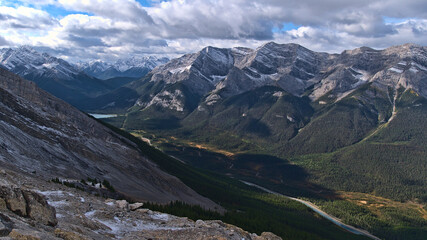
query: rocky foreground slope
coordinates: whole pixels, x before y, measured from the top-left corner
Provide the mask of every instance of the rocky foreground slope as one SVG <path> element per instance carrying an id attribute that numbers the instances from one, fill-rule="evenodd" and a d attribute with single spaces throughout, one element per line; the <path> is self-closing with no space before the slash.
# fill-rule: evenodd
<path id="1" fill-rule="evenodd" d="M 73 107 L 40 89 L 34 84 L 0 68 L 0 165 L 5 168 L 13 170 L 18 170 L 24 174 L 33 174 L 44 179 L 61 178 L 76 182 L 90 178 L 95 178 L 101 181 L 106 180 L 120 193 L 130 198 L 141 201 L 149 201 L 164 203 L 177 200 L 210 208 L 220 208 L 215 203 L 199 195 L 176 178 L 162 171 L 141 153 L 135 145 Z"/>
<path id="2" fill-rule="evenodd" d="M 274 240 L 280 238 L 271 233 L 263 233 L 259 236 L 255 234 L 251 234 L 237 227 L 218 221 L 193 221 L 189 219 L 153 211 L 143 208 L 143 205 L 138 203 L 130 204 L 123 200 L 105 199 L 91 195 L 85 192 L 49 182 L 8 170 L 0 169 L 0 239 L 48 240 L 53 239 L 79 240 L 94 239 L 197 239 L 235 239 Z"/>

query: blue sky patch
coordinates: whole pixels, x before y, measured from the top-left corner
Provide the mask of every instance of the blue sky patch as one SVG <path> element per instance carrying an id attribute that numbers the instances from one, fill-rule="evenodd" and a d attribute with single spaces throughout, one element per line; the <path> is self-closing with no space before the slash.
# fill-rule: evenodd
<path id="1" fill-rule="evenodd" d="M 290 22 L 286 23 L 284 23 L 282 24 L 282 28 L 274 27 L 272 30 L 272 32 L 276 33 L 281 32 L 285 32 L 290 30 L 297 29 L 302 26 L 300 25 L 295 25 L 294 23 Z"/>
<path id="2" fill-rule="evenodd" d="M 388 24 L 392 24 L 401 23 L 411 19 L 412 18 L 399 18 L 387 17 L 383 16 L 383 19 L 384 23 Z"/>

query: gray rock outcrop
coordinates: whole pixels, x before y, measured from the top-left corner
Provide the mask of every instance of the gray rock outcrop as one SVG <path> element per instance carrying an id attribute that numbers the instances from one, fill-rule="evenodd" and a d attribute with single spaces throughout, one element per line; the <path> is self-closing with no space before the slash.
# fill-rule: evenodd
<path id="1" fill-rule="evenodd" d="M 39 179 L 32 176 L 28 176 L 8 170 L 2 177 L 2 181 L 6 186 L 0 185 L 0 200 L 4 200 L 4 204 L 0 206 L 0 239 L 51 240 L 57 240 L 61 239 L 70 240 L 141 239 L 201 240 L 208 239 L 239 240 L 243 239 L 250 240 L 274 240 L 282 239 L 275 235 L 267 232 L 260 235 L 248 232 L 238 227 L 216 220 L 200 220 L 194 221 L 185 217 L 179 217 L 143 208 L 139 208 L 134 211 L 130 211 L 128 201 L 106 200 L 83 191 Z M 25 205 L 27 215 L 23 214 L 24 210 L 20 207 Z M 15 212 L 9 208 L 13 202 Z M 133 207 L 141 207 L 141 204 L 134 204 Z M 26 186 L 24 191 L 22 184 Z M 53 221 L 56 225 L 52 226 Z"/>
<path id="2" fill-rule="evenodd" d="M 19 188 L 13 188 L 5 186 L 0 186 L 0 201 L 4 201 L 7 209 L 19 215 L 20 216 L 30 218 L 36 221 L 45 225 L 54 226 L 57 224 L 56 213 L 55 209 L 47 203 L 45 197 L 35 192 L 27 190 L 23 190 Z"/>

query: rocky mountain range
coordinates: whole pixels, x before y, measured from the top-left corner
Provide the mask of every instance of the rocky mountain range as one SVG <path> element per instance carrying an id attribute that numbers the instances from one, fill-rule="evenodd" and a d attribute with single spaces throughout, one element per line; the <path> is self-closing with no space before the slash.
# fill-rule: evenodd
<path id="1" fill-rule="evenodd" d="M 73 66 L 64 60 L 51 56 L 46 53 L 40 53 L 28 46 L 22 46 L 16 49 L 8 48 L 4 48 L 0 50 L 0 62 L 3 67 L 19 75 L 24 76 L 51 75 L 55 75 L 56 78 L 70 81 L 74 79 L 75 75 L 79 75 L 79 71 Z"/>
<path id="2" fill-rule="evenodd" d="M 263 87 L 275 88 L 269 94 L 276 101 L 282 96 L 287 94 L 301 100 L 308 96 L 308 103 L 315 102 L 320 105 L 326 105 L 337 102 L 359 89 L 369 86 L 379 90 L 388 96 L 394 94 L 399 89 L 411 89 L 421 96 L 427 97 L 426 68 L 427 60 L 425 47 L 410 44 L 393 47 L 383 50 L 376 50 L 364 47 L 338 54 L 317 53 L 296 44 L 277 44 L 272 42 L 255 49 L 240 48 L 224 49 L 208 47 L 194 54 L 188 54 L 157 67 L 144 78 L 95 99 L 98 104 L 87 108 L 108 110 L 108 106 L 119 106 L 123 109 L 131 108 L 129 117 L 150 112 L 163 113 L 157 109 L 166 109 L 169 116 L 181 120 L 192 115 L 211 115 L 219 105 L 227 100 L 240 94 L 247 93 Z M 391 116 L 391 111 L 386 114 L 379 116 L 380 121 L 387 121 Z M 297 116 L 288 115 L 290 123 L 297 122 Z M 387 97 L 386 101 L 393 106 L 394 99 Z"/>
<path id="3" fill-rule="evenodd" d="M 160 106 L 179 111 L 184 110 L 186 95 L 180 93 L 176 86 L 183 85 L 190 93 L 202 100 L 207 105 L 212 105 L 220 99 L 226 98 L 264 86 L 275 86 L 295 96 L 301 96 L 308 90 L 310 99 L 317 100 L 325 95 L 336 98 L 342 98 L 363 85 L 371 82 L 376 86 L 385 89 L 389 87 L 396 89 L 400 86 L 413 89 L 422 96 L 427 97 L 427 86 L 425 81 L 426 67 L 426 48 L 410 44 L 406 45 L 393 47 L 385 50 L 376 50 L 364 47 L 339 54 L 316 53 L 296 44 L 278 44 L 270 42 L 254 50 L 241 48 L 223 49 L 208 47 L 195 54 L 189 54 L 158 67 L 151 72 L 152 77 L 148 81 L 154 86 L 148 89 L 158 88 L 157 92 L 151 92 L 152 97 L 149 101 L 141 97 L 136 104 L 145 108 L 154 105 Z M 185 109 L 191 111 L 195 109 Z"/>
<path id="4" fill-rule="evenodd" d="M 337 54 L 317 53 L 296 44 L 277 44 L 272 42 L 255 49 L 240 48 L 224 49 L 207 47 L 199 52 L 182 56 L 154 69 L 146 79 L 136 82 L 117 91 L 128 89 L 136 90 L 140 96 L 134 103 L 134 94 L 130 94 L 126 108 L 134 105 L 144 109 L 154 105 L 180 112 L 185 110 L 191 112 L 196 108 L 203 109 L 205 105 L 211 105 L 220 100 L 264 86 L 275 86 L 294 96 L 309 96 L 311 100 L 315 101 L 328 94 L 329 98 L 341 99 L 362 86 L 371 83 L 384 90 L 388 87 L 395 89 L 401 86 L 405 88 L 411 88 L 423 96 L 427 96 L 426 83 L 422 80 L 426 72 L 425 47 L 408 44 L 394 47 L 383 50 L 376 50 L 365 47 Z M 105 106 L 113 102 L 104 102 Z"/>
<path id="5" fill-rule="evenodd" d="M 141 78 L 157 66 L 167 63 L 169 59 L 165 57 L 159 58 L 152 56 L 146 56 L 142 57 L 133 57 L 126 59 L 120 59 L 113 63 L 104 62 L 100 60 L 93 61 L 89 62 L 80 62 L 76 64 L 77 69 L 84 72 L 89 75 L 104 80 L 112 78 L 122 77 Z"/>
<path id="6" fill-rule="evenodd" d="M 144 57 L 135 57 L 119 60 L 113 64 L 100 61 L 96 61 L 85 63 L 71 64 L 62 59 L 54 57 L 46 53 L 41 53 L 28 46 L 22 46 L 16 49 L 8 48 L 0 49 L 0 66 L 28 80 L 35 82 L 39 87 L 60 98 L 78 107 L 88 99 L 107 94 L 113 90 L 133 81 L 143 76 L 155 67 L 168 61 L 168 58 L 157 58 L 152 56 Z"/>
<path id="7" fill-rule="evenodd" d="M 338 190 L 372 192 L 400 200 L 422 198 L 427 176 L 423 173 L 417 174 L 422 160 L 426 158 L 425 139 L 427 129 L 425 128 L 427 87 L 427 47 L 409 44 L 378 50 L 365 47 L 345 51 L 339 54 L 318 53 L 296 44 L 277 44 L 272 42 L 263 45 L 256 49 L 238 48 L 224 49 L 207 47 L 196 53 L 188 54 L 157 67 L 145 77 L 119 89 L 115 93 L 98 98 L 98 104 L 108 113 L 108 104 L 120 105 L 126 114 L 107 121 L 129 131 L 145 131 L 147 136 L 161 136 L 161 144 L 166 138 L 169 143 L 186 146 L 177 149 L 164 145 L 172 153 L 185 158 L 184 152 L 189 150 L 187 160 L 196 166 L 253 176 L 258 179 L 292 185 L 292 177 L 278 159 L 270 163 L 267 157 L 252 158 L 238 155 L 247 152 L 278 157 L 282 159 L 302 159 L 298 162 L 308 172 L 315 183 Z M 308 159 L 314 162 L 318 159 L 327 159 L 329 168 L 315 168 L 316 164 L 307 164 Z M 219 152 L 197 158 L 198 154 L 208 149 Z M 203 150 L 186 145 L 188 141 L 200 146 Z M 226 154 L 220 162 L 217 154 L 223 154 L 225 149 Z M 358 162 L 357 166 L 371 166 L 367 168 L 354 166 L 354 161 Z M 367 152 L 361 157 L 358 152 Z M 405 160 L 404 166 L 397 163 Z M 406 189 L 402 193 L 396 189 Z M 332 174 L 334 178 L 326 177 Z M 407 184 L 413 182 L 420 184 Z"/>
<path id="8" fill-rule="evenodd" d="M 46 53 L 40 53 L 28 46 L 23 46 L 16 49 L 6 48 L 0 50 L 0 66 L 26 79 L 35 82 L 41 88 L 57 97 L 62 99 L 70 103 L 75 104 L 82 99 L 92 96 L 96 96 L 104 94 L 112 90 L 111 86 L 101 80 L 95 78 L 81 72 L 72 65 L 62 59 L 51 56 Z"/>

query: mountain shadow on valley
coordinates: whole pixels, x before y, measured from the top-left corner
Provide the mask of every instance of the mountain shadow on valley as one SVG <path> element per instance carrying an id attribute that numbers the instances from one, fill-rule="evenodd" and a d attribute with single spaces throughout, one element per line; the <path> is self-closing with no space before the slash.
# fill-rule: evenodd
<path id="1" fill-rule="evenodd" d="M 248 118 L 243 122 L 241 127 L 243 131 L 248 132 L 260 137 L 267 137 L 271 136 L 271 131 L 269 127 L 264 123 L 254 118 Z"/>
<path id="2" fill-rule="evenodd" d="M 280 158 L 266 154 L 247 153 L 243 154 L 230 155 L 230 153 L 216 152 L 213 150 L 204 149 L 203 146 L 186 146 L 170 143 L 162 143 L 161 148 L 168 154 L 195 167 L 217 172 L 266 187 L 274 191 L 287 195 L 298 197 L 307 197 L 319 199 L 337 199 L 339 198 L 334 191 L 310 182 L 310 175 L 305 169 L 300 166 L 292 164 L 286 159 Z"/>

